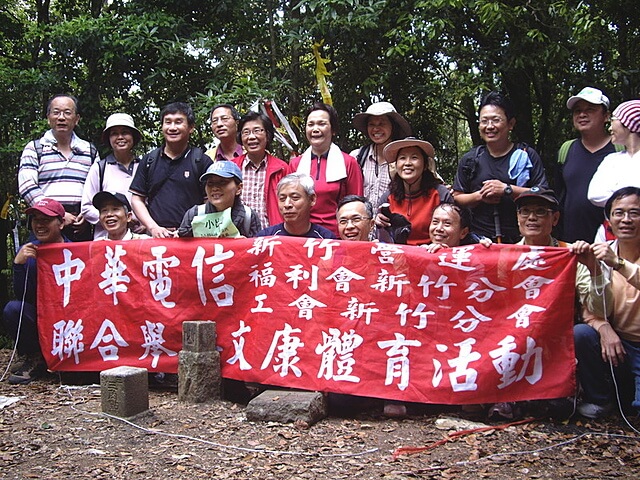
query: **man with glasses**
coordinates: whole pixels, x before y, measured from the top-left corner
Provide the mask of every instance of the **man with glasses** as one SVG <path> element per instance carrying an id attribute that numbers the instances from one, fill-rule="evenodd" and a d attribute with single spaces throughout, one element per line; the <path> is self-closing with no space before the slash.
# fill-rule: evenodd
<path id="1" fill-rule="evenodd" d="M 237 140 L 242 143 L 246 154 L 236 157 L 232 161 L 241 168 L 244 180 L 241 201 L 256 212 L 263 228 L 282 222 L 282 217 L 279 211 L 277 193 L 277 184 L 286 174 L 287 164 L 282 160 L 270 154 L 267 150 L 274 138 L 275 130 L 272 122 L 266 114 L 252 111 L 241 117 L 238 127 Z"/>
<path id="2" fill-rule="evenodd" d="M 95 147 L 75 134 L 74 130 L 80 120 L 78 101 L 74 96 L 59 93 L 50 99 L 47 106 L 47 118 L 50 129 L 40 138 L 29 142 L 23 151 L 20 161 L 18 175 L 18 190 L 28 205 L 32 207 L 45 197 L 53 199 L 62 204 L 65 210 L 64 223 L 64 235 L 74 241 L 92 240 L 90 225 L 80 213 L 83 187 L 92 162 L 99 160 Z"/>
<path id="3" fill-rule="evenodd" d="M 373 206 L 365 197 L 356 195 L 347 195 L 339 202 L 337 212 L 337 218 L 339 234 L 342 240 L 357 241 L 369 241 L 371 233 L 375 223 L 374 217 Z"/>
<path id="4" fill-rule="evenodd" d="M 210 117 L 212 132 L 219 142 L 217 146 L 207 151 L 207 155 L 214 161 L 225 160 L 231 161 L 235 158 L 240 156 L 244 153 L 242 147 L 237 141 L 238 123 L 240 116 L 237 110 L 231 104 L 218 104 L 213 107 Z"/>
<path id="5" fill-rule="evenodd" d="M 519 231 L 522 237 L 518 245 L 546 247 L 567 247 L 577 256 L 578 262 L 576 276 L 576 291 L 577 299 L 585 308 L 602 313 L 603 309 L 602 298 L 602 292 L 597 290 L 594 285 L 602 285 L 602 272 L 596 263 L 595 258 L 590 246 L 587 242 L 579 240 L 572 244 L 561 241 L 552 236 L 552 228 L 557 225 L 560 218 L 559 203 L 553 191 L 537 187 L 533 187 L 524 192 L 515 200 Z M 493 419 L 511 419 L 516 416 L 521 404 L 509 403 L 496 403 L 489 409 L 489 417 Z M 551 415 L 564 417 L 570 414 L 573 408 L 573 399 L 558 399 L 549 401 L 544 405 Z M 593 276 L 594 283 L 590 282 Z M 581 305 L 576 305 L 579 310 Z"/>
<path id="6" fill-rule="evenodd" d="M 617 240 L 609 243 L 595 243 L 591 248 L 596 258 L 610 268 L 611 280 L 605 291 L 612 294 L 612 299 L 606 301 L 606 317 L 587 308 L 584 314 L 585 322 L 574 327 L 574 336 L 578 366 L 578 377 L 583 390 L 582 402 L 578 406 L 579 413 L 586 417 L 596 419 L 606 416 L 613 408 L 620 387 L 629 387 L 635 394 L 631 406 L 640 412 L 640 314 L 640 216 L 640 187 L 625 187 L 615 191 L 605 205 L 605 211 Z M 611 372 L 615 374 L 617 385 L 613 384 Z"/>

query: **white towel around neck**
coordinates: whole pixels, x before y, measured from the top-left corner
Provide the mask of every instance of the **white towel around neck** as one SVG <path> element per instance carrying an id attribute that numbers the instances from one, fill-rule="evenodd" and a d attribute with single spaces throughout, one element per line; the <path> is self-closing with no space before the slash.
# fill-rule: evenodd
<path id="1" fill-rule="evenodd" d="M 347 177 L 346 166 L 342 152 L 338 146 L 332 143 L 329 150 L 327 158 L 326 175 L 326 182 L 332 182 L 339 181 Z M 304 173 L 310 175 L 311 171 L 311 146 L 302 154 L 300 162 L 296 171 L 299 173 Z"/>

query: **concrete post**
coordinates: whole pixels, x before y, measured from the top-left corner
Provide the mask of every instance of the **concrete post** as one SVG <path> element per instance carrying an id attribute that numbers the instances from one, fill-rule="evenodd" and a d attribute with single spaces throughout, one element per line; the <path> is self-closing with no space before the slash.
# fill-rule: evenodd
<path id="1" fill-rule="evenodd" d="M 123 418 L 127 418 L 132 417 L 149 409 L 148 381 L 148 374 L 147 369 L 134 367 L 122 366 L 100 372 L 101 398 L 102 412 Z"/>
<path id="2" fill-rule="evenodd" d="M 221 398 L 221 384 L 220 361 L 219 353 L 216 349 L 216 323 L 209 321 L 185 321 L 183 325 L 183 348 L 179 355 L 178 386 L 178 400 L 182 402 L 193 403 L 209 402 Z"/>

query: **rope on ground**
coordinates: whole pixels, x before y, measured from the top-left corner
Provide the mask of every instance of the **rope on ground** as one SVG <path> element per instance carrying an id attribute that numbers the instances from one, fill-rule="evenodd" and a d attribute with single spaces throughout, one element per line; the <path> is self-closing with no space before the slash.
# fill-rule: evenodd
<path id="1" fill-rule="evenodd" d="M 640 437 L 604 432 L 589 431 L 576 436 L 570 439 L 550 445 L 536 449 L 522 451 L 504 452 L 492 454 L 473 460 L 456 462 L 450 466 L 464 466 L 469 465 L 483 461 L 509 456 L 530 455 L 557 448 L 576 442 L 581 439 L 588 436 L 599 436 L 640 441 Z M 433 449 L 463 436 L 484 431 L 497 430 L 503 430 L 511 426 L 520 425 L 540 420 L 535 418 L 528 418 L 523 420 L 495 426 L 482 427 L 454 432 L 450 434 L 445 438 L 439 441 L 429 445 L 420 447 L 400 447 L 392 453 L 394 461 L 401 455 L 409 455 Z M 438 470 L 451 468 L 446 466 L 436 466 L 425 470 Z"/>
<path id="2" fill-rule="evenodd" d="M 325 458 L 352 457 L 357 457 L 367 455 L 375 452 L 379 450 L 377 447 L 359 452 L 339 453 L 316 453 L 280 450 L 275 450 L 228 445 L 207 440 L 187 435 L 167 432 L 157 429 L 151 429 L 135 423 L 129 420 L 115 416 L 102 412 L 92 412 L 76 408 L 75 406 L 70 405 L 71 409 L 77 412 L 88 415 L 103 417 L 119 421 L 146 433 L 196 442 L 223 449 L 254 453 L 277 455 L 314 457 Z M 73 398 L 69 389 L 67 393 Z"/>
<path id="3" fill-rule="evenodd" d="M 415 447 L 399 447 L 392 453 L 393 460 L 395 460 L 402 455 L 409 455 L 433 449 L 463 436 L 475 433 L 494 430 L 503 430 L 511 426 L 524 424 L 532 422 L 536 420 L 534 417 L 496 426 L 491 426 L 481 427 L 453 432 L 443 439 L 427 446 Z"/>

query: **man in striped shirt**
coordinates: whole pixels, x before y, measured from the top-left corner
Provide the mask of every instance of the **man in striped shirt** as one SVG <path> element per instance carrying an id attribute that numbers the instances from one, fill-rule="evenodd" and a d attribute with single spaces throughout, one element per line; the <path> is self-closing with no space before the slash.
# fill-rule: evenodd
<path id="1" fill-rule="evenodd" d="M 50 128 L 41 138 L 27 143 L 21 157 L 18 175 L 18 190 L 29 206 L 32 207 L 45 197 L 54 199 L 64 206 L 65 212 L 63 234 L 73 241 L 92 240 L 90 225 L 80 213 L 83 187 L 91 164 L 99 159 L 95 147 L 75 134 L 74 130 L 80 119 L 77 99 L 71 95 L 59 94 L 49 100 L 47 108 L 47 117 Z"/>

